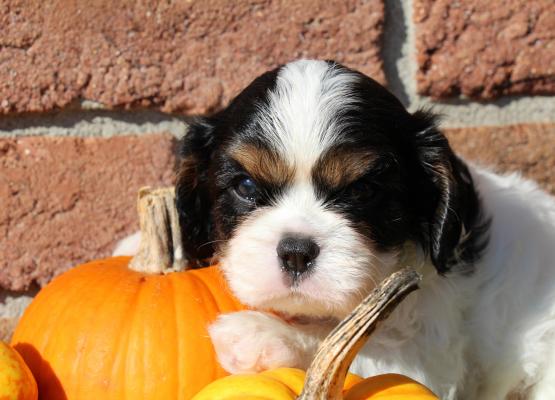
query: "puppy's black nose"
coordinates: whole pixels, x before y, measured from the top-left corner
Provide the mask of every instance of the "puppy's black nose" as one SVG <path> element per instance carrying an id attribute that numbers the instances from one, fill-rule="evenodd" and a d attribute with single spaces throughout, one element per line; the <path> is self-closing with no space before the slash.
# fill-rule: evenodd
<path id="1" fill-rule="evenodd" d="M 282 269 L 288 273 L 293 279 L 298 279 L 302 274 L 306 272 L 314 265 L 314 261 L 319 254 L 320 250 L 319 246 L 310 238 L 289 236 L 283 238 L 278 244 L 277 249 L 277 253 L 280 260 Z"/>

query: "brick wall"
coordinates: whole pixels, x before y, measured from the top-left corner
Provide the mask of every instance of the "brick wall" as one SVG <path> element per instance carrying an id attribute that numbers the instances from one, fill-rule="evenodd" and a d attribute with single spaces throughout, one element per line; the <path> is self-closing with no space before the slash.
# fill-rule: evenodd
<path id="1" fill-rule="evenodd" d="M 541 183 L 545 189 L 555 194 L 555 2 L 548 0 L 512 0 L 503 2 L 432 0 L 319 0 L 291 1 L 248 0 L 237 2 L 221 0 L 158 2 L 69 1 L 9 0 L 0 2 L 0 337 L 7 337 L 18 316 L 35 292 L 55 275 L 80 262 L 109 255 L 118 240 L 138 228 L 135 213 L 135 193 L 140 186 L 172 184 L 176 139 L 186 133 L 185 116 L 219 110 L 256 75 L 281 63 L 300 57 L 334 59 L 367 73 L 386 85 L 411 109 L 430 106 L 444 115 L 443 126 L 454 147 L 468 159 L 494 166 L 501 171 L 520 171 Z"/>

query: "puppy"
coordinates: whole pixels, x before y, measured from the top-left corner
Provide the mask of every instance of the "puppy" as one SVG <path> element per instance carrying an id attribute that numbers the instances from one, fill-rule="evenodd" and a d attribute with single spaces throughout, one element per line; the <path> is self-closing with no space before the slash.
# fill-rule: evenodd
<path id="1" fill-rule="evenodd" d="M 420 111 L 410 114 L 394 96 L 369 77 L 333 62 L 300 60 L 278 68 L 257 78 L 220 113 L 194 122 L 182 143 L 182 159 L 176 190 L 187 256 L 198 263 L 216 256 L 235 296 L 255 310 L 222 315 L 209 329 L 220 362 L 230 373 L 247 372 L 282 366 L 307 367 L 321 339 L 386 276 L 408 264 L 423 273 L 422 289 L 409 296 L 372 337 L 353 364 L 352 371 L 365 376 L 389 372 L 403 373 L 425 384 L 443 399 L 503 399 L 511 397 L 555 400 L 555 201 L 533 184 L 515 174 L 502 176 L 466 163 L 454 154 L 430 113 Z"/>

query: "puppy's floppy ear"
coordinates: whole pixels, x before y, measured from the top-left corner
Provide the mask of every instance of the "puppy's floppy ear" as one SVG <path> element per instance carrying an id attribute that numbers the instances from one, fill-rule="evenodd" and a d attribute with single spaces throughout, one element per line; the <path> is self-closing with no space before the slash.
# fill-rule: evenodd
<path id="1" fill-rule="evenodd" d="M 209 191 L 209 167 L 214 147 L 214 121 L 208 118 L 194 120 L 191 124 L 187 133 L 182 140 L 180 149 L 181 161 L 178 172 L 176 186 L 176 204 L 179 216 L 186 256 L 193 266 L 200 266 L 202 261 L 212 256 L 214 249 L 212 244 L 213 224 L 211 212 L 212 204 Z"/>
<path id="2" fill-rule="evenodd" d="M 431 259 L 438 272 L 442 274 L 450 270 L 453 265 L 470 265 L 477 260 L 488 242 L 485 236 L 489 223 L 482 218 L 480 201 L 474 186 L 473 180 L 465 163 L 456 156 L 450 147 L 447 139 L 436 126 L 435 116 L 428 112 L 418 111 L 412 116 L 417 129 L 414 135 L 417 159 L 424 174 L 424 181 L 421 187 L 415 189 L 422 193 L 420 207 L 425 210 L 425 240 L 430 252 Z"/>

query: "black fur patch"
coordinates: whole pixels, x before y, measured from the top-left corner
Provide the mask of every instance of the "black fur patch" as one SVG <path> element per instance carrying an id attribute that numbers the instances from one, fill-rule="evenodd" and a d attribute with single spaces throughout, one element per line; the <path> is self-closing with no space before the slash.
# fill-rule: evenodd
<path id="1" fill-rule="evenodd" d="M 224 204 L 230 201 L 227 191 L 217 184 L 218 180 L 222 181 L 232 169 L 221 156 L 223 148 L 240 138 L 245 141 L 260 142 L 261 132 L 252 126 L 252 116 L 257 106 L 265 104 L 267 92 L 274 86 L 279 68 L 268 72 L 255 79 L 250 85 L 233 100 L 227 108 L 212 116 L 193 120 L 188 131 L 181 144 L 181 152 L 182 162 L 177 176 L 176 189 L 176 203 L 179 213 L 186 255 L 194 265 L 201 265 L 214 254 L 218 241 L 228 236 L 244 209 L 235 211 L 237 215 L 221 212 L 227 209 Z"/>
<path id="2" fill-rule="evenodd" d="M 428 252 L 439 273 L 445 273 L 455 265 L 468 265 L 477 260 L 487 243 L 488 221 L 482 216 L 480 202 L 467 167 L 452 151 L 446 138 L 437 128 L 434 116 L 425 112 L 409 113 L 395 97 L 375 81 L 357 72 L 335 65 L 345 72 L 357 74 L 358 79 L 351 91 L 359 98 L 358 106 L 347 109 L 335 117 L 343 120 L 338 145 L 329 149 L 313 172 L 313 182 L 317 194 L 328 207 L 346 215 L 357 229 L 382 249 L 393 249 L 408 241 L 416 241 Z M 259 207 L 269 206 L 288 186 L 286 175 L 258 182 L 260 194 L 255 203 L 247 203 L 234 196 L 232 186 L 248 174 L 229 152 L 236 144 L 245 144 L 271 152 L 266 132 L 258 124 L 255 114 L 265 107 L 269 113 L 267 93 L 275 87 L 278 68 L 259 77 L 222 111 L 212 117 L 199 120 L 193 124 L 182 145 L 183 161 L 177 184 L 177 205 L 180 212 L 187 255 L 195 260 L 210 257 L 218 246 L 214 244 L 226 242 L 244 217 Z M 351 173 L 343 174 L 323 159 L 334 152 L 344 154 L 355 152 L 371 155 L 371 162 L 361 158 L 362 168 L 350 168 Z"/>

